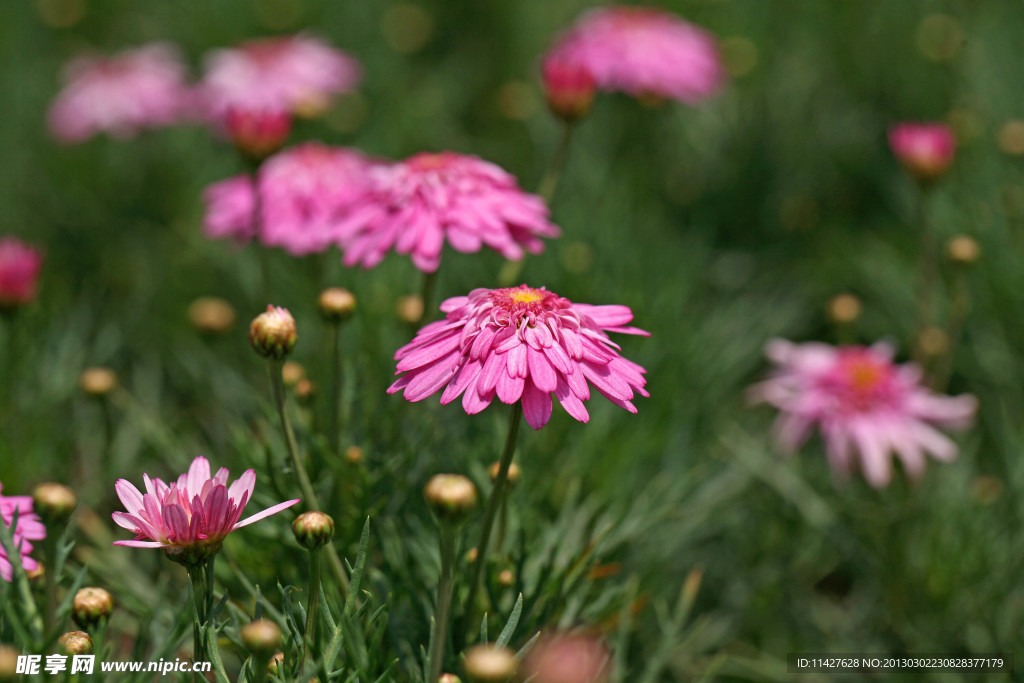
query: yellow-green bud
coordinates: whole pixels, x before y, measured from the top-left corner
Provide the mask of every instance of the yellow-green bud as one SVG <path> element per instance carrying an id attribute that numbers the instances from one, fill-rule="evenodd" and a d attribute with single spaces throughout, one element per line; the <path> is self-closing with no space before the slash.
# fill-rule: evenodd
<path id="1" fill-rule="evenodd" d="M 465 520 L 468 514 L 475 506 L 477 502 L 477 491 L 471 480 L 462 475 L 454 474 L 438 474 L 431 478 L 424 490 L 424 496 L 426 501 L 441 522 L 460 522 Z"/>
<path id="2" fill-rule="evenodd" d="M 362 448 L 353 444 L 347 448 L 345 452 L 345 459 L 350 463 L 354 465 L 362 462 L 364 457 L 364 453 Z"/>
<path id="3" fill-rule="evenodd" d="M 497 647 L 489 645 L 476 645 L 465 653 L 464 670 L 469 680 L 475 683 L 504 683 L 517 674 L 518 664 L 514 653 L 507 648 Z"/>
<path id="4" fill-rule="evenodd" d="M 444 673 L 438 678 L 438 683 L 462 683 L 460 678 L 454 674 L 448 673 Z"/>
<path id="5" fill-rule="evenodd" d="M 316 393 L 316 384 L 307 378 L 303 378 L 296 383 L 294 390 L 296 398 L 301 404 L 306 405 L 311 403 Z"/>
<path id="6" fill-rule="evenodd" d="M 222 334 L 230 330 L 234 325 L 236 318 L 235 310 L 230 303 L 223 299 L 214 297 L 202 297 L 195 300 L 189 307 L 188 316 L 193 327 L 201 333 L 213 335 Z"/>
<path id="7" fill-rule="evenodd" d="M 17 672 L 17 668 L 18 658 L 21 653 L 18 649 L 10 645 L 4 644 L 0 644 L 0 681 L 5 683 L 17 680 L 21 676 Z"/>
<path id="8" fill-rule="evenodd" d="M 277 675 L 283 672 L 284 659 L 285 657 L 283 652 L 278 652 L 272 656 L 267 665 L 267 671 L 272 674 Z"/>
<path id="9" fill-rule="evenodd" d="M 515 486 L 518 482 L 521 476 L 521 468 L 514 462 L 510 463 L 507 475 L 507 485 L 511 487 Z M 488 472 L 489 476 L 492 482 L 496 482 L 500 468 L 500 462 L 495 462 L 489 467 Z"/>
<path id="10" fill-rule="evenodd" d="M 348 319 L 353 313 L 356 307 L 356 298 L 349 290 L 338 287 L 334 287 L 323 290 L 320 295 L 318 301 L 321 314 L 327 321 L 338 322 Z"/>
<path id="11" fill-rule="evenodd" d="M 848 324 L 854 322 L 861 316 L 862 305 L 859 299 L 854 295 L 847 293 L 843 293 L 837 295 L 830 299 L 826 307 L 826 311 L 829 319 L 833 322 L 839 324 Z"/>
<path id="12" fill-rule="evenodd" d="M 243 643 L 250 652 L 268 658 L 280 649 L 282 642 L 282 631 L 274 622 L 264 619 L 258 619 L 242 627 L 240 632 Z"/>
<path id="13" fill-rule="evenodd" d="M 74 597 L 72 605 L 72 617 L 76 624 L 83 629 L 87 629 L 96 625 L 107 619 L 113 610 L 113 599 L 110 593 L 103 588 L 95 587 L 86 587 L 79 590 Z"/>
<path id="14" fill-rule="evenodd" d="M 281 370 L 282 374 L 282 380 L 286 386 L 294 386 L 305 377 L 305 372 L 302 365 L 294 361 L 286 361 L 283 365 Z"/>
<path id="15" fill-rule="evenodd" d="M 63 634 L 58 641 L 61 650 L 68 655 L 87 655 L 93 653 L 93 642 L 89 634 L 83 631 L 72 631 Z"/>
<path id="16" fill-rule="evenodd" d="M 105 396 L 115 389 L 118 385 L 118 379 L 116 374 L 112 369 L 105 367 L 91 367 L 84 370 L 79 377 L 79 386 L 83 392 L 92 396 Z"/>
<path id="17" fill-rule="evenodd" d="M 418 323 L 422 320 L 424 311 L 424 303 L 422 298 L 417 295 L 408 295 L 398 299 L 396 306 L 396 314 L 401 321 L 414 324 Z"/>
<path id="18" fill-rule="evenodd" d="M 62 523 L 68 520 L 77 505 L 77 497 L 71 489 L 59 483 L 47 482 L 37 485 L 33 492 L 33 502 L 34 510 L 38 513 L 45 523 Z"/>
<path id="19" fill-rule="evenodd" d="M 294 520 L 292 527 L 295 537 L 299 544 L 309 549 L 319 548 L 332 540 L 334 532 L 334 521 L 330 516 L 322 512 L 310 511 L 300 515 Z"/>
<path id="20" fill-rule="evenodd" d="M 959 235 L 949 240 L 946 246 L 948 258 L 953 262 L 964 265 L 970 265 L 977 261 L 980 255 L 980 247 L 974 239 L 966 235 Z"/>
<path id="21" fill-rule="evenodd" d="M 252 346 L 261 356 L 269 359 L 282 360 L 292 351 L 297 341 L 297 333 L 295 321 L 289 311 L 281 307 L 268 305 L 267 310 L 252 321 L 250 328 L 249 339 Z"/>

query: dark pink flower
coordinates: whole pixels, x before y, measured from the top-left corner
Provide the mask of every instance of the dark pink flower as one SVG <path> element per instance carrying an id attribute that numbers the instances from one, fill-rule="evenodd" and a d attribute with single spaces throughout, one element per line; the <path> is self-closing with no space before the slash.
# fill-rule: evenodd
<path id="1" fill-rule="evenodd" d="M 891 150 L 907 171 L 922 181 L 932 181 L 942 176 L 953 162 L 957 140 L 951 129 L 944 124 L 932 123 L 903 123 L 889 129 L 888 137 Z"/>
<path id="2" fill-rule="evenodd" d="M 957 446 L 932 425 L 961 430 L 970 425 L 977 407 L 976 399 L 969 395 L 950 397 L 934 394 L 922 385 L 919 369 L 911 365 L 897 366 L 892 359 L 894 350 L 883 344 L 867 347 L 834 347 L 820 343 L 795 344 L 784 340 L 773 340 L 767 345 L 766 354 L 778 367 L 771 378 L 751 388 L 752 400 L 768 403 L 782 411 L 774 427 L 780 448 L 789 452 L 796 450 L 816 426 L 820 429 L 832 469 L 843 478 L 855 467 L 854 455 L 859 458 L 859 466 L 870 484 L 876 487 L 885 486 L 891 479 L 891 454 L 896 453 L 910 477 L 918 477 L 924 472 L 926 453 L 946 462 L 957 456 Z"/>
<path id="3" fill-rule="evenodd" d="M 224 116 L 223 126 L 225 135 L 237 149 L 250 158 L 260 160 L 280 149 L 286 142 L 291 129 L 291 116 L 287 111 L 258 109 L 244 109 L 237 107 L 229 107 Z"/>
<path id="4" fill-rule="evenodd" d="M 42 254 L 29 245 L 12 236 L 0 237 L 0 310 L 14 308 L 32 302 L 36 297 L 38 280 L 43 261 Z"/>
<path id="5" fill-rule="evenodd" d="M 590 384 L 618 406 L 637 413 L 632 401 L 636 392 L 646 397 L 644 369 L 619 355 L 619 348 L 605 333 L 614 332 L 648 336 L 644 331 L 626 325 L 634 318 L 627 306 L 575 304 L 551 291 L 523 286 L 501 289 L 476 289 L 466 297 L 449 298 L 441 306 L 447 318 L 423 326 L 411 343 L 396 351 L 397 374 L 405 373 L 387 390 L 390 394 L 404 389 L 406 399 L 417 402 L 444 388 L 440 402 L 446 405 L 462 395 L 462 405 L 468 414 L 479 413 L 496 397 L 508 405 L 521 400 L 524 416 L 533 429 L 540 429 L 550 420 L 553 394 L 572 417 L 584 423 L 590 419 L 583 402 L 590 398 Z"/>
<path id="6" fill-rule="evenodd" d="M 460 252 L 476 252 L 486 245 L 509 259 L 522 259 L 524 249 L 537 254 L 544 248 L 540 237 L 557 237 L 559 229 L 548 221 L 548 208 L 540 197 L 522 192 L 513 176 L 496 166 L 477 157 L 448 152 L 418 154 L 402 162 L 372 169 L 363 193 L 353 205 L 351 214 L 340 227 L 339 235 L 346 265 L 361 264 L 369 269 L 379 263 L 390 249 L 410 255 L 415 266 L 426 273 L 438 270 L 444 241 Z"/>
<path id="7" fill-rule="evenodd" d="M 39 566 L 29 555 L 33 549 L 32 541 L 40 541 L 46 537 L 46 530 L 39 517 L 33 511 L 33 504 L 31 496 L 0 496 L 0 523 L 12 531 L 13 545 L 18 550 L 22 565 L 26 571 L 33 571 Z M 9 583 L 13 576 L 10 560 L 4 547 L 0 543 L 0 577 Z M 13 526 L 15 511 L 18 515 L 17 524 Z"/>
<path id="8" fill-rule="evenodd" d="M 599 88 L 606 91 L 622 91 L 635 96 L 671 98 L 690 104 L 701 101 L 716 91 L 724 80 L 724 72 L 714 38 L 706 31 L 660 9 L 628 6 L 611 6 L 590 10 L 559 40 L 544 61 L 556 60 L 579 65 L 589 71 Z"/>
<path id="9" fill-rule="evenodd" d="M 546 96 L 550 109 L 558 116 L 568 122 L 576 121 L 587 114 L 592 104 L 596 90 L 595 80 L 587 67 L 579 62 L 567 60 L 556 54 L 550 54 L 544 61 L 542 69 L 543 82 Z"/>
<path id="10" fill-rule="evenodd" d="M 65 70 L 63 88 L 50 107 L 48 118 L 49 127 L 54 136 L 65 142 L 79 142 L 99 133 L 108 133 L 117 137 L 129 137 L 143 129 L 176 124 L 187 112 L 194 98 L 186 84 L 185 71 L 175 46 L 161 43 L 126 51 L 110 57 L 85 56 L 74 59 Z"/>

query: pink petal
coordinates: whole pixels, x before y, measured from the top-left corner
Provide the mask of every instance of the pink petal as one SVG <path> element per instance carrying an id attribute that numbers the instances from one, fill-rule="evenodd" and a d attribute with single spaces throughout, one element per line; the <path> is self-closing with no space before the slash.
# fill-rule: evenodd
<path id="1" fill-rule="evenodd" d="M 234 526 L 233 530 L 238 529 L 270 516 L 301 502 L 301 499 L 295 499 L 283 502 L 266 509 L 239 522 Z"/>

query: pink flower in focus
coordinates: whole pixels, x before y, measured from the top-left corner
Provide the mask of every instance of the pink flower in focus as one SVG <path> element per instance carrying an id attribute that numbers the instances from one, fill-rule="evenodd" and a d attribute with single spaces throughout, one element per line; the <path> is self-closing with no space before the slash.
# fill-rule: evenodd
<path id="1" fill-rule="evenodd" d="M 845 478 L 854 467 L 854 451 L 859 458 L 859 466 L 870 484 L 879 489 L 891 480 L 891 453 L 896 453 L 910 477 L 920 477 L 925 467 L 925 453 L 944 461 L 952 460 L 958 454 L 956 445 L 934 427 L 962 429 L 970 425 L 977 407 L 977 400 L 971 395 L 951 397 L 934 394 L 921 384 L 920 371 L 913 365 L 896 366 L 893 361 L 893 350 L 883 343 L 869 347 L 834 347 L 820 343 L 795 344 L 784 340 L 773 340 L 767 346 L 765 355 L 778 366 L 773 377 L 751 388 L 750 397 L 757 402 L 767 402 L 782 411 L 774 428 L 779 445 L 784 451 L 793 452 L 807 439 L 812 428 L 819 426 L 831 466 L 838 475 Z"/>
<path id="2" fill-rule="evenodd" d="M 590 383 L 612 402 L 635 414 L 634 392 L 646 397 L 644 368 L 620 356 L 618 347 L 605 333 L 612 332 L 649 336 L 645 331 L 626 326 L 634 317 L 628 306 L 575 304 L 551 291 L 523 286 L 501 289 L 476 289 L 467 296 L 447 299 L 440 307 L 448 317 L 422 327 L 412 342 L 396 351 L 397 374 L 405 373 L 389 388 L 388 393 L 404 390 L 406 399 L 417 402 L 444 388 L 440 402 L 446 405 L 463 394 L 462 405 L 468 414 L 476 414 L 488 406 L 495 396 L 508 405 L 521 400 L 524 417 L 533 429 L 540 429 L 550 420 L 553 393 L 571 417 L 586 423 L 590 418 L 583 401 L 590 399 Z"/>
<path id="3" fill-rule="evenodd" d="M 0 523 L 12 531 L 13 546 L 18 549 L 23 568 L 27 571 L 37 570 L 38 564 L 29 555 L 33 549 L 31 541 L 40 541 L 46 537 L 46 529 L 38 516 L 33 511 L 33 505 L 31 496 L 0 496 Z M 3 544 L 0 544 L 0 575 L 6 582 L 11 582 L 13 576 L 12 565 Z M 17 524 L 12 528 L 15 512 L 18 513 Z"/>
<path id="4" fill-rule="evenodd" d="M 325 109 L 331 96 L 352 90 L 361 79 L 361 69 L 357 61 L 345 53 L 311 37 L 297 35 L 248 41 L 234 48 L 214 51 L 206 60 L 206 74 L 201 84 L 200 89 L 208 114 L 218 120 L 228 108 L 284 111 L 303 116 L 315 115 Z"/>
<path id="5" fill-rule="evenodd" d="M 445 239 L 456 250 L 469 253 L 488 246 L 509 259 L 521 259 L 524 249 L 537 254 L 544 248 L 540 237 L 557 237 L 559 229 L 548 221 L 548 209 L 540 197 L 521 191 L 514 177 L 495 165 L 474 156 L 443 152 L 418 154 L 402 162 L 372 169 L 364 192 L 339 230 L 340 243 L 345 252 L 344 263 L 349 267 L 358 263 L 367 268 L 377 265 L 391 247 L 401 254 L 410 254 L 415 266 L 425 272 L 437 271 Z"/>
<path id="6" fill-rule="evenodd" d="M 228 470 L 222 467 L 211 479 L 209 462 L 203 457 L 196 457 L 187 472 L 169 485 L 159 479 L 144 474 L 145 495 L 125 479 L 119 479 L 114 487 L 127 512 L 114 512 L 112 516 L 115 523 L 137 535 L 133 540 L 115 541 L 115 545 L 143 548 L 163 548 L 171 559 L 186 565 L 201 563 L 220 550 L 224 538 L 231 532 L 277 513 L 301 501 L 296 499 L 280 503 L 240 521 L 242 511 L 251 498 L 256 483 L 253 469 L 246 470 L 241 477 L 228 486 Z"/>
<path id="7" fill-rule="evenodd" d="M 956 139 L 951 129 L 944 124 L 930 123 L 903 123 L 889 129 L 888 137 L 891 150 L 907 171 L 922 181 L 932 181 L 942 176 L 951 164 L 955 156 Z"/>
<path id="8" fill-rule="evenodd" d="M 555 59 L 584 66 L 595 79 L 598 87 L 606 91 L 622 91 L 634 96 L 672 98 L 692 105 L 710 96 L 724 82 L 724 72 L 714 38 L 711 34 L 671 14 L 655 8 L 618 6 L 590 10 L 559 40 L 544 61 Z"/>
<path id="9" fill-rule="evenodd" d="M 119 137 L 130 137 L 142 129 L 170 125 L 179 121 L 191 105 L 192 95 L 186 84 L 185 71 L 175 46 L 160 43 L 126 51 L 110 57 L 83 56 L 72 60 L 65 70 L 63 88 L 51 105 L 48 115 L 48 124 L 53 135 L 64 142 L 76 143 L 103 132 Z"/>
<path id="10" fill-rule="evenodd" d="M 43 257 L 36 249 L 12 236 L 0 237 L 0 310 L 11 309 L 31 302 L 36 298 L 38 278 L 42 267 Z"/>
<path id="11" fill-rule="evenodd" d="M 254 192 L 252 179 L 247 175 L 240 175 L 211 184 L 206 188 L 203 194 L 205 209 L 203 224 L 205 236 L 212 239 L 233 239 L 239 243 L 246 243 L 255 236 L 255 227 L 253 222 L 254 206 Z"/>

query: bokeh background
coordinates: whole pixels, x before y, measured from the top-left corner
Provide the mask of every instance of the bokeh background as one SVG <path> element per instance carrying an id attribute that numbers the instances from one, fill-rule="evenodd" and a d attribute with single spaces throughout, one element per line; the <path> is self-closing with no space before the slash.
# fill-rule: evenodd
<path id="1" fill-rule="evenodd" d="M 625 339 L 624 354 L 647 368 L 651 394 L 634 417 L 597 397 L 585 426 L 559 410 L 543 431 L 523 430 L 518 458 L 526 484 L 515 491 L 509 538 L 520 584 L 494 588 L 502 606 L 561 572 L 572 581 L 563 599 L 537 600 L 528 623 L 597 624 L 614 645 L 619 680 L 785 679 L 788 652 L 1024 653 L 1024 497 L 1024 69 L 1024 4 L 1007 1 L 801 2 L 794 0 L 697 0 L 658 3 L 717 34 L 731 79 L 720 95 L 696 108 L 603 95 L 575 134 L 566 172 L 551 208 L 565 235 L 526 262 L 520 278 L 581 302 L 627 304 L 652 337 Z M 476 418 L 431 400 L 415 405 L 384 393 L 393 373 L 392 352 L 411 337 L 393 312 L 398 297 L 418 290 L 418 275 L 407 259 L 393 255 L 372 272 L 342 269 L 337 253 L 303 259 L 204 239 L 201 229 L 203 187 L 244 169 L 232 151 L 199 125 L 155 131 L 127 141 L 99 138 L 77 146 L 59 145 L 48 134 L 44 118 L 65 61 L 84 49 L 111 52 L 159 39 L 178 43 L 198 75 L 204 52 L 257 36 L 308 31 L 355 55 L 366 69 L 362 88 L 338 101 L 323 119 L 299 123 L 293 139 L 319 139 L 392 159 L 442 148 L 480 155 L 535 188 L 558 142 L 559 124 L 546 110 L 538 78 L 539 55 L 590 3 L 551 0 L 243 1 L 20 0 L 0 4 L 0 231 L 16 234 L 47 252 L 40 296 L 5 332 L 0 478 L 7 494 L 53 478 L 74 486 L 80 495 L 78 562 L 119 597 L 118 628 L 161 632 L 185 582 L 155 553 L 112 547 L 115 479 L 179 473 L 199 453 L 234 470 L 257 466 L 262 494 L 270 502 L 283 453 L 271 410 L 264 365 L 247 347 L 246 323 L 271 301 L 292 310 L 301 336 L 294 355 L 315 382 L 329 370 L 329 335 L 316 313 L 316 295 L 324 285 L 346 286 L 359 297 L 359 313 L 345 329 L 347 441 L 365 448 L 362 464 L 316 459 L 311 468 L 332 492 L 340 546 L 351 557 L 366 515 L 374 518 L 369 591 L 390 604 L 381 650 L 408 659 L 423 637 L 436 568 L 431 524 L 419 491 L 439 471 L 469 472 L 482 486 L 501 441 L 506 413 L 495 406 Z M 859 481 L 837 486 L 816 440 L 787 460 L 770 445 L 770 410 L 746 406 L 744 388 L 764 375 L 763 344 L 772 337 L 838 342 L 825 303 L 841 291 L 859 296 L 864 313 L 844 334 L 860 344 L 887 338 L 909 357 L 919 250 L 914 187 L 887 150 L 885 129 L 902 120 L 948 121 L 960 140 L 955 165 L 931 198 L 934 229 L 942 238 L 967 233 L 980 243 L 983 257 L 966 275 L 972 306 L 955 357 L 949 391 L 979 396 L 980 417 L 953 464 L 932 463 L 922 480 L 876 491 Z M 284 525 L 264 524 L 228 541 L 223 582 L 239 591 L 244 580 L 301 584 L 300 568 L 257 550 L 276 543 L 300 556 Z M 438 288 L 444 297 L 495 284 L 499 255 L 446 253 Z M 240 318 L 230 335 L 202 337 L 188 324 L 187 305 L 207 294 L 231 301 Z M 103 401 L 82 395 L 78 374 L 93 364 L 115 368 L 123 389 Z M 675 610 L 685 580 L 704 577 L 686 619 Z M 309 426 L 300 430 L 309 450 L 323 450 Z M 318 397 L 303 413 L 311 420 L 325 409 Z"/>

